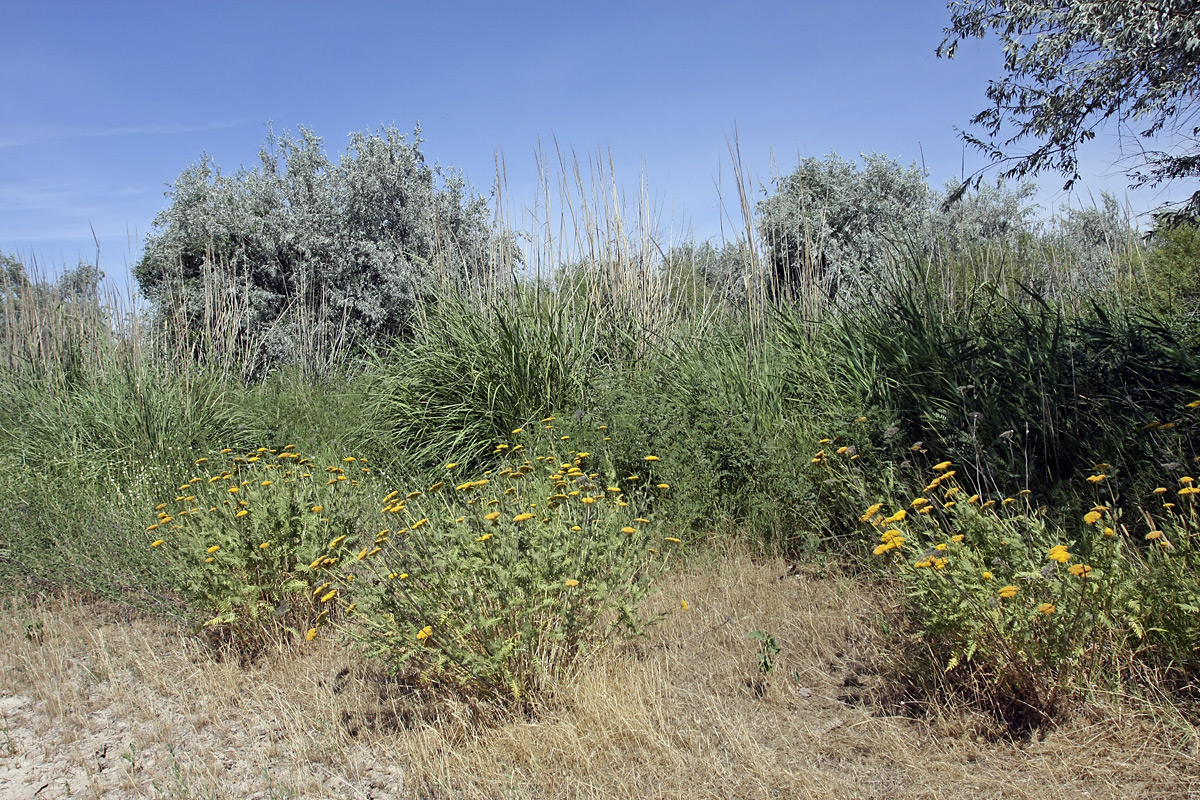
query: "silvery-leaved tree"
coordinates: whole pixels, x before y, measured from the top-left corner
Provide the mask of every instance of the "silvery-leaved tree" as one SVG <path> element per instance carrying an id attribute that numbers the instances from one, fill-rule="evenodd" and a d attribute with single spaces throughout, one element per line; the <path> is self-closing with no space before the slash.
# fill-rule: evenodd
<path id="1" fill-rule="evenodd" d="M 775 181 L 775 190 L 758 205 L 767 285 L 775 295 L 845 307 L 868 300 L 918 264 L 932 267 L 930 274 L 944 277 L 956 271 L 968 283 L 1005 275 L 1050 298 L 1085 288 L 1101 289 L 1114 283 L 1121 258 L 1138 242 L 1138 234 L 1119 202 L 1105 194 L 1094 208 L 1064 208 L 1047 220 L 1033 201 L 1033 184 L 983 184 L 960 194 L 958 181 L 948 185 L 945 193 L 933 190 L 916 164 L 907 167 L 881 154 L 864 155 L 859 163 L 832 154 L 823 159 L 804 158 L 793 172 Z"/>
<path id="2" fill-rule="evenodd" d="M 774 295 L 799 290 L 817 290 L 833 299 L 840 292 L 866 288 L 913 243 L 929 240 L 930 190 L 923 174 L 915 165 L 906 167 L 881 154 L 863 155 L 861 165 L 832 154 L 823 159 L 803 158 L 793 172 L 775 181 L 775 192 L 759 203 L 760 230 L 767 253 L 768 284 Z"/>
<path id="3" fill-rule="evenodd" d="M 459 174 L 424 161 L 419 129 L 410 137 L 389 126 L 374 133 L 352 133 L 346 153 L 336 163 L 326 155 L 321 138 L 301 127 L 298 137 L 269 133 L 257 166 L 225 176 L 208 156 L 184 170 L 167 194 L 171 205 L 157 216 L 133 276 L 157 314 L 158 326 L 176 352 L 246 376 L 257 376 L 279 365 L 296 364 L 307 370 L 324 370 L 356 347 L 386 343 L 404 335 L 414 309 L 442 289 L 510 274 L 516 257 L 510 238 L 494 231 L 486 199 L 470 194 Z"/>
<path id="4" fill-rule="evenodd" d="M 970 120 L 982 133 L 964 132 L 964 139 L 1004 167 L 1001 176 L 1019 178 L 1050 170 L 1065 175 L 1067 189 L 1079 178 L 1078 148 L 1108 122 L 1139 140 L 1126 170 L 1132 186 L 1154 185 L 1173 180 L 1200 177 L 1200 1 L 1196 0 L 959 0 L 949 3 L 951 21 L 937 54 L 952 58 L 963 39 L 997 35 L 1003 47 L 1005 75 L 989 83 L 986 95 L 991 104 Z M 1200 193 L 1196 191 L 1180 212 L 1200 216 Z"/>

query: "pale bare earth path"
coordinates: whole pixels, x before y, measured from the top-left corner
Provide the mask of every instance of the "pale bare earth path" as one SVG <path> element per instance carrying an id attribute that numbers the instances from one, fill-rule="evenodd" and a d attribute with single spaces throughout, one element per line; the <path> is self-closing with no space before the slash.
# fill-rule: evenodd
<path id="1" fill-rule="evenodd" d="M 594 659 L 533 717 L 489 722 L 469 706 L 425 695 L 421 689 L 388 677 L 335 640 L 269 654 L 248 666 L 218 659 L 204 643 L 167 621 L 129 614 L 111 605 L 54 599 L 42 603 L 10 602 L 0 620 L 0 798 L 11 798 L 764 798 L 1121 798 L 1200 798 L 1200 767 L 1195 729 L 1177 717 L 1128 702 L 1085 708 L 1043 738 L 1012 742 L 982 715 L 946 709 L 919 719 L 872 701 L 884 638 L 879 623 L 890 601 L 849 579 L 789 573 L 785 564 L 732 556 L 705 567 L 672 573 L 652 602 L 668 615 L 647 637 Z M 771 631 L 784 647 L 768 680 L 759 679 L 751 630 Z"/>

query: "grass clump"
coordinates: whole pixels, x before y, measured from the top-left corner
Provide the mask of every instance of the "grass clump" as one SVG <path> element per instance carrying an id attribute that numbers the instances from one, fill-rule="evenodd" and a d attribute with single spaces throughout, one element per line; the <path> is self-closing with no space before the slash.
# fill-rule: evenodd
<path id="1" fill-rule="evenodd" d="M 428 682 L 477 699 L 520 705 L 553 688 L 612 636 L 636 634 L 651 620 L 639 605 L 666 564 L 667 555 L 682 543 L 640 512 L 653 488 L 645 488 L 647 475 L 618 475 L 605 454 L 569 449 L 566 443 L 534 445 L 528 449 L 521 443 L 498 445 L 499 466 L 473 479 L 463 478 L 456 463 L 447 464 L 445 479 L 405 494 L 394 490 L 384 498 L 382 529 L 375 535 L 335 540 L 337 563 L 323 563 L 329 594 L 340 597 L 347 615 L 346 633 L 395 672 L 409 672 Z M 649 469 L 658 458 L 648 454 L 643 462 Z"/>

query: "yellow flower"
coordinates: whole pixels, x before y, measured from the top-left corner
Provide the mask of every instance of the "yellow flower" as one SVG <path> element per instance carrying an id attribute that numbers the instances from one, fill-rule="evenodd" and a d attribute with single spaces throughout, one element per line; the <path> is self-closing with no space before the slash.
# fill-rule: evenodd
<path id="1" fill-rule="evenodd" d="M 586 504 L 592 504 L 596 502 L 595 497 L 585 496 L 581 497 L 581 501 Z"/>
<path id="2" fill-rule="evenodd" d="M 235 517 L 240 518 L 246 516 L 249 512 L 247 509 L 243 508 L 236 513 Z"/>
<path id="3" fill-rule="evenodd" d="M 944 471 L 950 468 L 952 461 L 943 461 L 933 466 L 934 471 Z"/>
<path id="4" fill-rule="evenodd" d="M 212 554 L 216 552 L 221 549 L 220 545 L 215 545 L 208 547 L 206 553 Z"/>
<path id="5" fill-rule="evenodd" d="M 1085 523 L 1090 525 L 1095 523 L 1102 519 L 1102 513 L 1094 510 L 1085 514 L 1084 519 Z"/>
<path id="6" fill-rule="evenodd" d="M 947 550 L 947 545 L 944 543 L 940 543 L 936 545 L 934 549 L 939 551 L 943 551 Z"/>
<path id="7" fill-rule="evenodd" d="M 1152 494 L 1157 495 L 1165 494 L 1168 490 L 1164 487 L 1158 487 L 1153 490 Z"/>
<path id="8" fill-rule="evenodd" d="M 146 531 L 152 531 L 157 529 L 160 527 L 159 524 L 152 524 L 146 528 Z"/>
<path id="9" fill-rule="evenodd" d="M 626 526 L 621 529 L 621 533 L 631 534 L 636 533 L 636 529 L 630 526 Z"/>
<path id="10" fill-rule="evenodd" d="M 1068 571 L 1072 574 L 1081 577 L 1086 577 L 1093 569 L 1091 566 L 1082 564 L 1075 564 L 1070 567 Z"/>
<path id="11" fill-rule="evenodd" d="M 233 486 L 228 489 L 229 494 L 230 493 L 238 493 L 239 491 L 239 487 L 237 486 Z"/>
<path id="12" fill-rule="evenodd" d="M 164 540 L 160 539 L 158 539 L 151 543 L 150 547 L 157 547 L 161 546 L 164 542 Z"/>
<path id="13" fill-rule="evenodd" d="M 686 600 L 681 600 L 681 607 L 684 611 L 689 610 L 689 606 Z"/>
<path id="14" fill-rule="evenodd" d="M 652 462 L 660 460 L 658 456 L 652 455 L 648 455 L 644 457 L 644 461 Z"/>
<path id="15" fill-rule="evenodd" d="M 1011 585 L 1006 585 L 999 590 L 998 595 L 1002 598 L 1013 598 L 1018 592 L 1018 587 Z"/>
<path id="16" fill-rule="evenodd" d="M 859 518 L 861 522 L 869 522 L 871 518 L 875 516 L 881 509 L 883 505 L 882 503 L 875 503 L 866 509 Z"/>
<path id="17" fill-rule="evenodd" d="M 1110 527 L 1106 527 L 1102 530 L 1105 537 L 1111 537 L 1115 536 L 1115 532 L 1113 528 Z"/>
<path id="18" fill-rule="evenodd" d="M 993 576 L 990 571 L 985 571 L 981 574 L 984 580 L 992 580 Z"/>
<path id="19" fill-rule="evenodd" d="M 883 521 L 886 523 L 892 523 L 902 521 L 906 518 L 907 514 L 906 510 L 900 509 Z"/>
<path id="20" fill-rule="evenodd" d="M 681 539 L 673 537 L 664 537 L 665 541 L 675 543 L 681 543 Z"/>
<path id="21" fill-rule="evenodd" d="M 890 551 L 890 550 L 895 549 L 895 545 L 890 541 L 876 546 L 872 551 L 874 555 L 878 556 Z"/>
<path id="22" fill-rule="evenodd" d="M 259 549 L 264 550 L 268 549 L 270 546 L 270 542 L 264 542 L 259 545 Z"/>
<path id="23" fill-rule="evenodd" d="M 497 511 L 493 511 L 485 515 L 485 520 L 492 521 L 496 520 L 501 516 L 501 512 Z"/>
<path id="24" fill-rule="evenodd" d="M 1162 531 L 1155 530 L 1148 533 L 1145 538 L 1148 540 L 1155 540 L 1162 539 L 1163 535 Z"/>
<path id="25" fill-rule="evenodd" d="M 356 560 L 361 560 L 366 557 L 369 551 L 369 547 L 364 547 L 357 555 Z"/>
<path id="26" fill-rule="evenodd" d="M 656 485 L 656 488 L 660 489 L 665 490 L 670 488 L 669 484 L 665 483 L 661 483 Z"/>
<path id="27" fill-rule="evenodd" d="M 575 587 L 579 585 L 579 581 L 574 579 L 567 579 L 564 584 L 567 587 Z"/>
<path id="28" fill-rule="evenodd" d="M 978 502 L 980 498 L 978 494 L 972 494 L 968 499 L 968 504 L 974 504 Z"/>
<path id="29" fill-rule="evenodd" d="M 315 627 L 308 630 L 305 636 L 306 641 L 312 641 L 316 637 L 317 633 L 317 629 Z"/>
<path id="30" fill-rule="evenodd" d="M 428 518 L 422 518 L 414 523 L 410 528 L 411 531 L 416 531 L 421 527 L 429 522 Z"/>
<path id="31" fill-rule="evenodd" d="M 212 563 L 215 561 L 215 557 L 210 556 L 205 559 L 205 563 Z"/>
<path id="32" fill-rule="evenodd" d="M 1041 603 L 1038 607 L 1038 611 L 1043 614 L 1048 615 L 1055 613 L 1056 609 L 1055 605 L 1051 603 Z"/>
<path id="33" fill-rule="evenodd" d="M 327 602 L 337 595 L 337 589 L 332 589 L 327 593 L 323 595 L 320 599 L 321 604 Z"/>
<path id="34" fill-rule="evenodd" d="M 432 636 L 433 632 L 432 626 L 427 625 L 415 635 L 418 640 L 423 642 Z"/>
<path id="35" fill-rule="evenodd" d="M 532 519 L 535 515 L 532 513 L 526 512 L 514 516 L 513 521 L 517 523 L 523 522 Z"/>
<path id="36" fill-rule="evenodd" d="M 911 502 L 910 506 L 915 509 L 919 509 L 924 506 L 929 504 L 929 500 L 923 497 L 918 497 Z"/>
<path id="37" fill-rule="evenodd" d="M 951 537 L 951 542 L 962 542 L 964 538 L 963 534 L 958 534 Z"/>
<path id="38" fill-rule="evenodd" d="M 265 487 L 272 486 L 273 482 L 269 480 L 265 480 L 260 483 L 260 486 Z"/>
<path id="39" fill-rule="evenodd" d="M 312 513 L 320 513 L 324 510 L 322 505 L 316 505 L 311 508 Z"/>
<path id="40" fill-rule="evenodd" d="M 494 537 L 492 533 L 488 533 L 482 535 L 475 540 L 478 542 L 485 542 Z"/>
<path id="41" fill-rule="evenodd" d="M 994 506 L 996 501 L 994 500 L 988 500 L 987 502 L 983 503 L 980 507 L 981 510 L 990 508 Z"/>
<path id="42" fill-rule="evenodd" d="M 1104 481 L 1108 475 L 1102 474 L 1088 476 L 1087 481 L 1094 483 L 1098 483 Z"/>
<path id="43" fill-rule="evenodd" d="M 1054 561 L 1061 563 L 1066 563 L 1071 557 L 1065 545 L 1055 545 L 1048 553 L 1048 559 Z"/>

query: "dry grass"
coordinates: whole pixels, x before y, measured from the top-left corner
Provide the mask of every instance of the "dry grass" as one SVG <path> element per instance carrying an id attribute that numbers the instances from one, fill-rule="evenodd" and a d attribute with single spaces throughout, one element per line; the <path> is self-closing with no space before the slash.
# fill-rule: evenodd
<path id="1" fill-rule="evenodd" d="M 0 797 L 348 797 L 613 797 L 821 797 L 973 798 L 1200 797 L 1200 765 L 1193 728 L 1127 700 L 1085 709 L 1046 736 L 1021 743 L 1004 739 L 987 719 L 965 710 L 939 709 L 918 718 L 874 705 L 870 688 L 881 680 L 872 670 L 887 642 L 878 621 L 889 612 L 887 598 L 848 578 L 790 573 L 782 562 L 764 563 L 734 554 L 670 574 L 653 602 L 669 615 L 642 640 L 598 656 L 532 718 L 498 722 L 471 708 L 424 695 L 418 688 L 387 678 L 346 649 L 328 642 L 271 654 L 249 668 L 221 660 L 199 641 L 159 620 L 128 616 L 111 606 L 60 600 L 10 605 L 0 624 Z M 754 629 L 772 631 L 783 646 L 775 671 L 765 683 L 756 669 Z M 41 620 L 40 636 L 26 637 L 24 620 Z"/>

